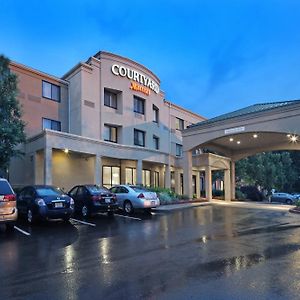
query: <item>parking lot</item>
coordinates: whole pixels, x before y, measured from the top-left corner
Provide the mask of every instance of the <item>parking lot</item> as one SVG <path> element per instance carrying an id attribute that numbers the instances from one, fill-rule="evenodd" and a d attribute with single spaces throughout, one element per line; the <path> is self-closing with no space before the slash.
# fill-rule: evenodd
<path id="1" fill-rule="evenodd" d="M 131 217 L 119 214 L 112 218 L 102 214 L 85 220 L 75 218 L 68 223 L 52 221 L 31 226 L 24 221 L 19 221 L 15 230 L 10 233 L 0 228 L 0 299 L 201 299 L 209 298 L 216 299 L 298 299 L 300 284 L 300 223 L 299 216 L 279 211 L 213 206 L 204 206 L 170 212 L 152 212 L 152 214 L 136 214 Z"/>

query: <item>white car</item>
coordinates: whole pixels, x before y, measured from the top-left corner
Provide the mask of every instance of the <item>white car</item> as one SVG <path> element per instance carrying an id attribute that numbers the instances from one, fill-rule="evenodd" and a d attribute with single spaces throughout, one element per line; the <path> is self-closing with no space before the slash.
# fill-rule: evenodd
<path id="1" fill-rule="evenodd" d="M 288 193 L 284 193 L 276 192 L 278 193 L 273 193 L 270 199 L 270 202 L 279 202 L 288 204 L 292 205 L 298 199 L 292 195 Z"/>
<path id="2" fill-rule="evenodd" d="M 135 209 L 140 209 L 148 211 L 151 211 L 151 208 L 154 208 L 160 205 L 159 199 L 156 193 L 148 190 L 142 187 L 130 185 L 119 185 L 111 188 L 110 191 L 116 195 L 118 204 L 120 209 L 124 210 L 127 214 L 131 214 Z"/>

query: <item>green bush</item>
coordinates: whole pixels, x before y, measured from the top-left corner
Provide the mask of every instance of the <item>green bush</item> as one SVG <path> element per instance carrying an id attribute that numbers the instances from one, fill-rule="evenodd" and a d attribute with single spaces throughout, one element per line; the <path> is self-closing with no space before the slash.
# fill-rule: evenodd
<path id="1" fill-rule="evenodd" d="M 299 207 L 300 207 L 300 200 L 297 200 L 295 203 L 296 206 Z"/>
<path id="2" fill-rule="evenodd" d="M 246 195 L 239 190 L 236 190 L 235 197 L 236 199 L 241 200 L 246 200 Z"/>

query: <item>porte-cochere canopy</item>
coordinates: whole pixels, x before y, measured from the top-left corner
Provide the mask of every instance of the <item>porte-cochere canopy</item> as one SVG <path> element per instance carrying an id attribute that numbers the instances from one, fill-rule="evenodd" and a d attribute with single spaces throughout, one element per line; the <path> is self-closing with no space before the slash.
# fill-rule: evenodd
<path id="1" fill-rule="evenodd" d="M 191 196 L 191 167 L 193 159 L 192 154 L 198 149 L 206 149 L 224 157 L 224 160 L 230 160 L 230 171 L 225 179 L 225 199 L 230 200 L 234 198 L 235 182 L 235 161 L 261 152 L 279 150 L 300 150 L 300 100 L 256 104 L 230 113 L 228 113 L 217 117 L 192 125 L 183 132 L 184 170 L 184 185 L 185 193 Z M 209 201 L 212 197 L 211 192 L 211 182 L 206 179 L 206 196 Z M 206 173 L 211 172 L 209 164 L 201 167 L 205 169 L 207 179 L 212 176 Z M 226 181 L 232 183 L 226 185 Z"/>

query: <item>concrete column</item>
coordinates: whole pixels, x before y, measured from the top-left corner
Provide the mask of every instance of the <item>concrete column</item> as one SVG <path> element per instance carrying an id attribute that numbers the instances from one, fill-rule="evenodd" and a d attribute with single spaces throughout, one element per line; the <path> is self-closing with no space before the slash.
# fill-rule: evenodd
<path id="1" fill-rule="evenodd" d="M 44 184 L 47 185 L 52 185 L 52 148 L 48 147 L 46 147 L 44 151 Z"/>
<path id="2" fill-rule="evenodd" d="M 235 170 L 235 162 L 233 161 L 231 161 L 231 175 L 230 173 L 231 177 L 231 198 L 234 199 L 235 199 L 236 194 L 235 196 L 236 183 Z"/>
<path id="3" fill-rule="evenodd" d="M 126 179 L 126 160 L 121 160 L 120 163 L 120 183 L 123 184 L 127 184 Z"/>
<path id="4" fill-rule="evenodd" d="M 95 155 L 94 160 L 94 184 L 102 185 L 102 157 L 99 155 Z"/>
<path id="5" fill-rule="evenodd" d="M 175 193 L 180 194 L 181 194 L 181 185 L 180 174 L 181 174 L 179 169 L 175 169 L 174 173 L 175 185 Z"/>
<path id="6" fill-rule="evenodd" d="M 165 188 L 166 188 L 170 189 L 171 187 L 171 176 L 170 165 L 168 164 L 166 165 L 165 166 Z"/>
<path id="7" fill-rule="evenodd" d="M 230 174 L 230 170 L 228 169 L 229 170 L 224 170 L 224 181 L 225 197 L 225 201 L 231 201 L 231 185 Z"/>
<path id="8" fill-rule="evenodd" d="M 196 180 L 196 193 L 197 199 L 199 199 L 201 195 L 200 194 L 201 187 L 200 184 L 201 180 L 200 182 L 200 171 L 197 171 Z"/>
<path id="9" fill-rule="evenodd" d="M 160 167 L 159 170 L 159 187 L 164 188 L 164 167 Z"/>
<path id="10" fill-rule="evenodd" d="M 188 196 L 191 200 L 193 196 L 192 183 L 192 151 L 184 151 L 183 155 L 184 177 L 183 175 L 184 187 L 184 194 Z"/>
<path id="11" fill-rule="evenodd" d="M 210 166 L 206 166 L 205 169 L 205 193 L 207 201 L 212 201 L 212 177 L 211 168 Z"/>
<path id="12" fill-rule="evenodd" d="M 142 185 L 143 183 L 142 176 L 142 172 L 143 164 L 142 160 L 137 160 L 136 171 L 136 184 L 138 185 Z"/>
<path id="13" fill-rule="evenodd" d="M 151 168 L 150 173 L 150 183 L 151 187 L 154 187 L 154 172 L 153 168 Z"/>

